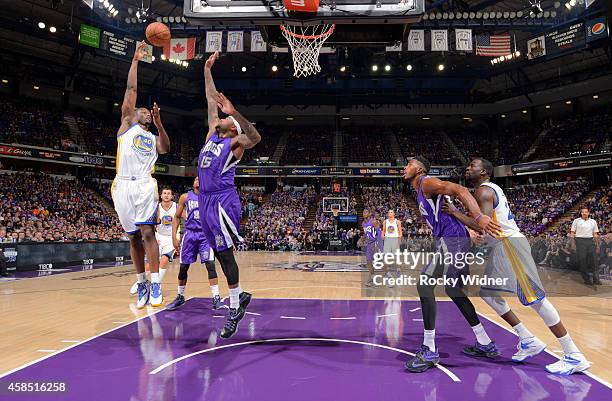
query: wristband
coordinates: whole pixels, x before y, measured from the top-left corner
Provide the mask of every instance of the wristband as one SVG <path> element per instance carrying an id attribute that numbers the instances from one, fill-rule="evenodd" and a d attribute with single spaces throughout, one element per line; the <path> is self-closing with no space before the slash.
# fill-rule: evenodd
<path id="1" fill-rule="evenodd" d="M 475 219 L 473 220 L 477 222 L 483 215 L 482 213 L 479 213 L 477 217 L 473 218 Z"/>

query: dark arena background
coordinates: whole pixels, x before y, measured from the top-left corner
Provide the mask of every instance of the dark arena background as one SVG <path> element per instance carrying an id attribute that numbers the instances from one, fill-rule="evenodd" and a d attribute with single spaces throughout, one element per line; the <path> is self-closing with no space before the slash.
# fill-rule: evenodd
<path id="1" fill-rule="evenodd" d="M 602 401 L 612 399 L 612 214 L 612 52 L 609 30 L 612 6 L 605 0 L 127 0 L 2 0 L 0 30 L 0 400 L 206 401 L 389 400 L 438 401 Z M 458 237 L 477 258 L 458 266 Z M 453 285 L 452 277 L 472 277 L 474 282 Z M 430 255 L 453 256 L 451 260 L 428 260 Z"/>

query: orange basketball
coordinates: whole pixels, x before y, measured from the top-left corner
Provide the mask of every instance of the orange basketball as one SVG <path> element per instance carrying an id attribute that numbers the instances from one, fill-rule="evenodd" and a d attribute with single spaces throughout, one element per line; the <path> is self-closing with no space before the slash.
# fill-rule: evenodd
<path id="1" fill-rule="evenodd" d="M 153 45 L 158 47 L 162 47 L 168 43 L 171 37 L 171 33 L 169 27 L 164 24 L 160 22 L 153 22 L 147 26 L 146 31 L 146 37 L 149 42 Z"/>

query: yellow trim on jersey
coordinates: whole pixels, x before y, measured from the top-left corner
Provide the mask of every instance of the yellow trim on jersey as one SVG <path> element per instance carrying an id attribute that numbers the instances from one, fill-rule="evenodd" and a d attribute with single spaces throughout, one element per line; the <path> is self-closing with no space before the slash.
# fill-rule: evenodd
<path id="1" fill-rule="evenodd" d="M 528 302 L 531 303 L 537 299 L 534 292 L 529 283 L 528 276 L 526 275 L 519 258 L 516 253 L 513 246 L 510 242 L 509 238 L 502 235 L 501 233 L 501 239 L 502 245 L 514 272 L 525 295 Z M 498 222 L 495 210 L 493 210 L 492 217 L 493 221 Z"/>
<path id="2" fill-rule="evenodd" d="M 116 173 L 118 176 L 119 172 L 119 168 L 120 154 L 121 138 L 122 140 L 121 136 L 118 136 L 117 139 L 117 143 L 116 162 Z"/>

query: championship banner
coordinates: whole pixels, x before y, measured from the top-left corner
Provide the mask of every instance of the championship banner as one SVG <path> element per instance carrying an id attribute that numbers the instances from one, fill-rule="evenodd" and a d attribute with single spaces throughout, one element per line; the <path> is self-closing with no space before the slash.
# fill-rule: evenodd
<path id="1" fill-rule="evenodd" d="M 448 51 L 448 30 L 431 30 L 431 51 Z"/>
<path id="2" fill-rule="evenodd" d="M 267 45 L 262 36 L 260 31 L 252 31 L 251 34 L 251 51 L 254 52 L 265 52 L 267 49 Z"/>
<path id="3" fill-rule="evenodd" d="M 587 21 L 586 25 L 586 42 L 589 43 L 609 36 L 609 28 L 606 22 L 606 18 L 603 16 Z"/>
<path id="4" fill-rule="evenodd" d="M 401 52 L 402 50 L 402 44 L 400 41 L 399 43 L 393 46 L 386 46 L 385 48 L 387 52 Z"/>
<path id="5" fill-rule="evenodd" d="M 243 41 L 244 33 L 243 31 L 229 31 L 228 34 L 227 48 L 227 52 L 244 52 L 244 45 Z"/>
<path id="6" fill-rule="evenodd" d="M 206 53 L 222 52 L 222 39 L 223 31 L 207 31 L 206 36 Z"/>
<path id="7" fill-rule="evenodd" d="M 584 47 L 586 42 L 585 39 L 585 30 L 583 21 L 578 23 L 551 31 L 546 33 L 545 55 L 554 56 L 566 51 Z"/>
<path id="8" fill-rule="evenodd" d="M 473 50 L 472 29 L 455 29 L 455 43 L 457 51 L 472 52 Z"/>
<path id="9" fill-rule="evenodd" d="M 527 41 L 527 56 L 529 60 L 537 58 L 546 55 L 546 46 L 545 37 L 542 35 Z"/>
<path id="10" fill-rule="evenodd" d="M 425 30 L 410 30 L 408 38 L 408 51 L 425 51 L 425 40 L 424 42 Z"/>

